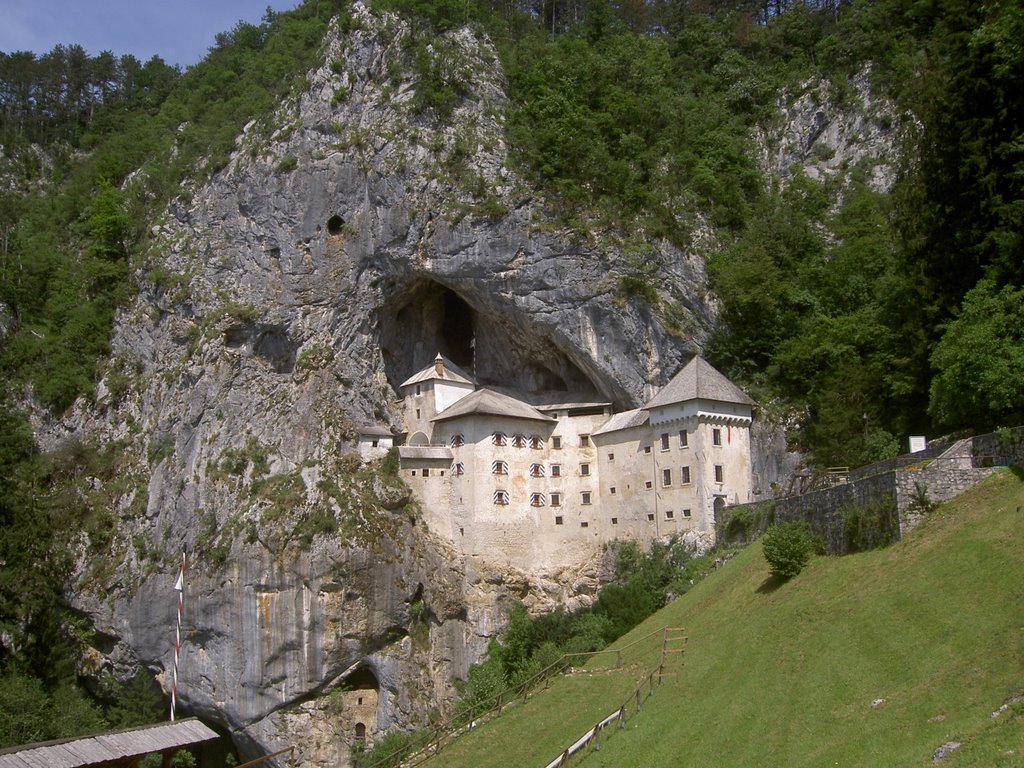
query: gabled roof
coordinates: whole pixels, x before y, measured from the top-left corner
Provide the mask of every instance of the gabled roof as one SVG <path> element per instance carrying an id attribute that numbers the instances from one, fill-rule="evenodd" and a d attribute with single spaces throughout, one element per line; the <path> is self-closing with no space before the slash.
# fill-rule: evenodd
<path id="1" fill-rule="evenodd" d="M 371 425 L 367 425 L 365 426 L 361 426 L 358 431 L 361 436 L 376 437 L 386 436 L 392 438 L 393 434 L 390 428 L 385 426 Z"/>
<path id="2" fill-rule="evenodd" d="M 441 373 L 437 371 L 436 361 L 412 376 L 401 384 L 400 388 L 432 380 L 439 380 L 472 385 L 476 384 L 470 376 L 444 356 L 438 355 L 443 363 Z"/>
<path id="3" fill-rule="evenodd" d="M 0 751 L 0 768 L 37 768 L 42 765 L 51 768 L 82 768 L 99 765 L 121 764 L 132 758 L 201 743 L 218 738 L 218 734 L 193 717 L 173 722 L 167 722 L 90 736 L 64 739 L 9 748 Z"/>
<path id="4" fill-rule="evenodd" d="M 754 401 L 700 356 L 695 356 L 681 371 L 644 406 L 649 409 L 698 399 L 741 404 L 754 406 Z"/>
<path id="5" fill-rule="evenodd" d="M 604 434 L 631 428 L 643 426 L 647 424 L 649 419 L 649 414 L 647 410 L 643 409 L 635 409 L 623 412 L 614 415 L 598 429 L 593 432 L 591 436 L 599 436 Z"/>
<path id="6" fill-rule="evenodd" d="M 511 418 L 534 420 L 546 422 L 556 421 L 525 402 L 493 390 L 484 388 L 467 395 L 434 417 L 431 421 L 441 421 L 462 416 L 475 415 L 505 416 Z"/>

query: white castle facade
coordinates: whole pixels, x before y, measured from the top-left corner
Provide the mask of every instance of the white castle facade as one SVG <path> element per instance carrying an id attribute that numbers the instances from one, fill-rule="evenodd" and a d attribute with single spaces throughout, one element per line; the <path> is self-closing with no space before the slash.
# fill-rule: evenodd
<path id="1" fill-rule="evenodd" d="M 586 560 L 612 539 L 633 539 L 643 542 L 692 531 L 713 542 L 715 511 L 723 506 L 751 500 L 750 430 L 753 401 L 699 356 L 692 359 L 663 389 L 639 409 L 613 414 L 610 403 L 566 398 L 526 398 L 488 388 L 478 388 L 467 374 L 439 355 L 433 364 L 401 384 L 409 438 L 399 449 L 399 472 L 419 500 L 426 525 L 464 554 L 524 569 L 557 567 Z"/>

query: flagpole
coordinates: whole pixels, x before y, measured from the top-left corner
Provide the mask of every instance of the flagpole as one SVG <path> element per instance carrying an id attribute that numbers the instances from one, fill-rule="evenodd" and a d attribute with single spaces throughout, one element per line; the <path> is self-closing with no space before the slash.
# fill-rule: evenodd
<path id="1" fill-rule="evenodd" d="M 186 568 L 185 552 L 182 552 L 180 571 L 174 589 L 178 592 L 177 605 L 177 618 L 174 654 L 173 674 L 171 692 L 170 720 L 174 722 L 177 694 L 178 668 L 181 644 L 180 640 L 183 606 L 184 575 Z"/>

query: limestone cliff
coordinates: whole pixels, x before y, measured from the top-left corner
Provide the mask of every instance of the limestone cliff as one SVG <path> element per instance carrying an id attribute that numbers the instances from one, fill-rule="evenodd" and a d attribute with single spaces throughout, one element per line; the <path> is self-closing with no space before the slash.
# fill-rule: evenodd
<path id="1" fill-rule="evenodd" d="M 154 228 L 138 301 L 118 319 L 111 365 L 93 408 L 80 408 L 71 427 L 124 445 L 126 468 L 110 575 L 84 563 L 74 602 L 94 618 L 109 664 L 126 674 L 139 665 L 167 673 L 172 661 L 175 561 L 183 549 L 190 556 L 179 689 L 183 707 L 232 732 L 245 757 L 295 744 L 303 765 L 345 765 L 353 731 L 332 705 L 331 690 L 357 684 L 379 687 L 376 728 L 411 728 L 453 698 L 453 684 L 482 653 L 514 597 L 538 606 L 589 599 L 598 584 L 599 563 L 576 564 L 553 573 L 514 573 L 495 563 L 458 560 L 427 533 L 399 482 L 378 468 L 362 466 L 353 452 L 357 426 L 371 422 L 401 428 L 395 385 L 441 352 L 472 368 L 481 381 L 537 390 L 591 391 L 624 406 L 633 405 L 670 376 L 700 340 L 710 318 L 701 257 L 658 244 L 657 257 L 666 265 L 660 298 L 682 309 L 692 333 L 668 332 L 653 307 L 625 302 L 617 290 L 625 259 L 609 242 L 559 230 L 508 163 L 501 118 L 504 99 L 500 67 L 488 41 L 462 29 L 431 42 L 432 55 L 462 96 L 446 119 L 416 105 L 417 80 L 402 43 L 412 31 L 397 17 L 378 17 L 357 5 L 350 30 L 328 35 L 322 66 L 308 75 L 308 89 L 283 104 L 271 119 L 248 125 L 229 164 L 205 183 L 186 190 Z"/>
<path id="2" fill-rule="evenodd" d="M 412 728 L 452 700 L 453 683 L 482 654 L 514 597 L 540 608 L 590 599 L 601 576 L 600 562 L 577 564 L 553 572 L 515 573 L 497 563 L 458 559 L 427 532 L 401 483 L 379 466 L 363 466 L 353 451 L 359 425 L 403 426 L 395 401 L 397 384 L 441 352 L 485 382 L 528 390 L 590 391 L 624 408 L 641 403 L 700 347 L 714 314 L 700 253 L 653 242 L 660 280 L 656 307 L 622 296 L 620 278 L 632 268 L 612 236 L 562 231 L 509 163 L 502 122 L 505 99 L 500 65 L 487 39 L 459 29 L 431 41 L 432 66 L 459 97 L 449 115 L 423 104 L 420 77 L 408 59 L 409 25 L 358 6 L 344 31 L 335 26 L 324 43 L 323 65 L 308 74 L 308 86 L 267 118 L 248 125 L 229 164 L 207 182 L 187 188 L 153 228 L 147 263 L 139 272 L 140 295 L 118 319 L 111 362 L 94 406 L 79 405 L 71 424 L 49 428 L 50 441 L 75 430 L 123 447 L 125 472 L 117 491 L 112 573 L 83 560 L 73 600 L 95 620 L 106 662 L 125 675 L 140 665 L 166 674 L 172 663 L 175 565 L 183 549 L 190 556 L 179 688 L 183 707 L 230 731 L 246 757 L 294 744 L 301 765 L 346 765 L 354 730 L 331 691 L 368 685 L 379 690 L 375 728 Z M 711 233 L 694 239 L 706 249 Z"/>

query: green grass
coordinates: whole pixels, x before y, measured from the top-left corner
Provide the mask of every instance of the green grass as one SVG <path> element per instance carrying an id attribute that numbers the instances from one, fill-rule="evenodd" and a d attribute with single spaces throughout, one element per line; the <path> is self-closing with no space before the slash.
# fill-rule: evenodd
<path id="1" fill-rule="evenodd" d="M 758 542 L 621 640 L 621 645 L 662 625 L 686 626 L 689 639 L 682 669 L 647 700 L 640 715 L 575 764 L 587 766 L 715 766 L 926 766 L 939 745 L 956 740 L 964 745 L 942 763 L 947 766 L 1024 766 L 1024 705 L 1015 705 L 996 719 L 991 715 L 1007 698 L 1024 690 L 1024 511 L 1024 481 L 1008 470 L 936 511 L 912 535 L 886 549 L 843 557 L 816 557 L 799 577 L 781 584 L 771 579 Z M 428 765 L 461 766 L 512 765 L 543 766 L 601 716 L 614 710 L 635 684 L 645 660 L 636 658 L 620 673 L 605 672 L 555 683 L 550 690 L 455 743 Z M 658 657 L 652 645 L 649 665 Z"/>

